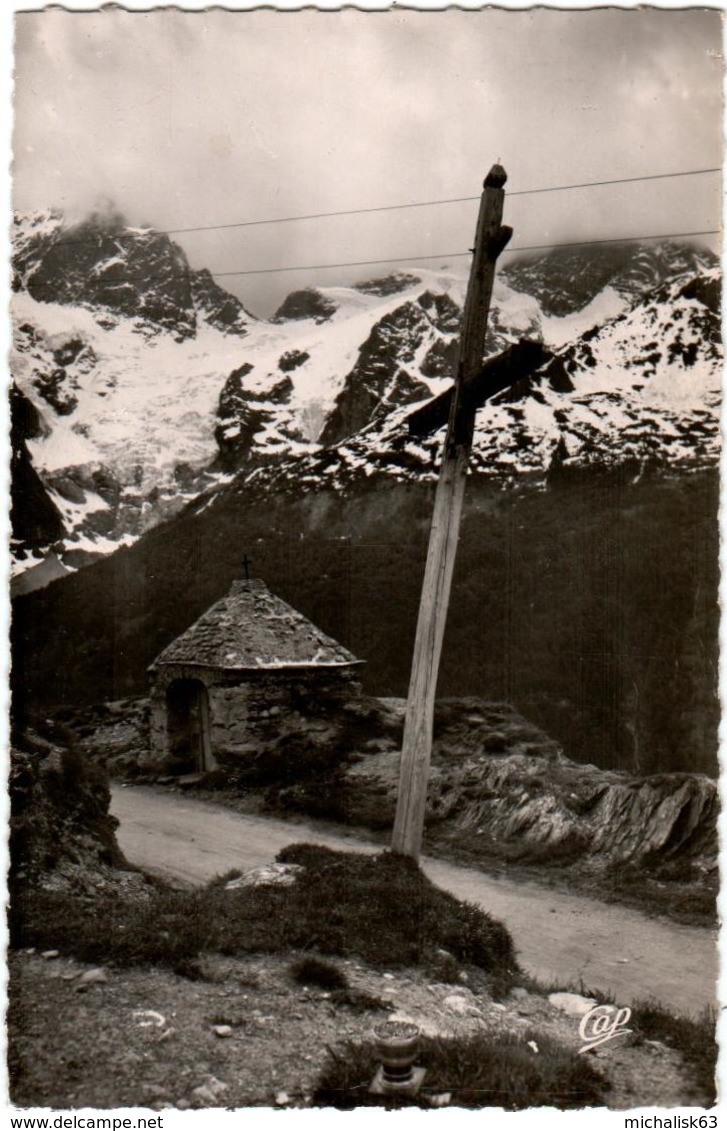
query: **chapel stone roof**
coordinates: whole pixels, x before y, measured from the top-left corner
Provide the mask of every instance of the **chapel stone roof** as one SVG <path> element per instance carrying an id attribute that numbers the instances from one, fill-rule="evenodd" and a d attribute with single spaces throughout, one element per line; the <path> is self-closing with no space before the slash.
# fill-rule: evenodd
<path id="1" fill-rule="evenodd" d="M 190 627 L 164 649 L 151 666 L 153 670 L 162 665 L 195 665 L 226 670 L 271 670 L 293 667 L 340 667 L 362 663 L 353 654 L 322 632 L 300 613 L 269 591 L 262 580 L 234 581 L 228 595 L 217 602 Z"/>

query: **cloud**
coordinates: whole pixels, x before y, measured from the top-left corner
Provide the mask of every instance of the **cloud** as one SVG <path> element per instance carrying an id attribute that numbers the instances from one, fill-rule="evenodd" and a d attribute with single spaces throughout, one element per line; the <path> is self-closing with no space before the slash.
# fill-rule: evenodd
<path id="1" fill-rule="evenodd" d="M 721 34 L 719 12 L 704 10 L 527 10 L 332 12 L 125 10 L 111 7 L 87 13 L 51 9 L 17 15 L 16 75 L 15 202 L 22 209 L 57 204 L 79 217 L 102 195 L 113 198 L 133 222 L 174 228 L 479 193 L 484 174 L 497 157 L 505 161 L 512 189 L 721 164 Z M 275 227 L 182 238 L 195 263 L 217 269 L 372 258 L 397 253 L 464 249 L 471 243 L 473 208 L 466 205 Z M 567 194 L 514 199 L 509 206 L 527 243 L 569 228 L 604 235 L 625 221 L 691 223 L 697 207 L 712 207 L 701 188 L 682 183 L 678 192 L 570 198 Z M 246 294 L 274 295 L 308 280 L 292 274 L 267 284 L 249 279 L 230 284 Z"/>

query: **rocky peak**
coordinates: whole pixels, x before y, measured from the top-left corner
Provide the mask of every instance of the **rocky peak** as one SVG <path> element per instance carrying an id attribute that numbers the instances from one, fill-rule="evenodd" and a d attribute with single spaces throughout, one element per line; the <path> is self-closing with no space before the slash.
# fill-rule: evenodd
<path id="1" fill-rule="evenodd" d="M 462 309 L 447 293 L 434 293 L 427 289 L 418 297 L 418 303 L 427 314 L 431 322 L 440 332 L 449 334 L 458 333 L 461 325 Z"/>
<path id="2" fill-rule="evenodd" d="M 241 336 L 247 335 L 249 323 L 256 319 L 236 297 L 217 284 L 209 271 L 205 269 L 193 272 L 191 278 L 192 298 L 198 313 L 208 324 L 225 333 Z"/>
<path id="3" fill-rule="evenodd" d="M 358 360 L 345 379 L 321 438 L 323 444 L 334 444 L 358 431 L 375 419 L 402 405 L 425 399 L 431 395 L 432 389 L 417 374 L 438 375 L 446 367 L 452 347 L 457 348 L 453 337 L 459 318 L 459 308 L 448 296 L 425 293 L 416 301 L 407 301 L 380 319 L 373 327 L 367 339 L 360 348 Z"/>
<path id="4" fill-rule="evenodd" d="M 181 340 L 195 336 L 200 318 L 228 333 L 243 335 L 252 318 L 237 299 L 218 286 L 208 271 L 193 272 L 182 249 L 166 235 L 151 228 L 129 228 L 120 212 L 106 211 L 68 228 L 56 212 L 16 216 L 13 260 L 14 290 L 25 290 L 38 301 L 105 309 L 114 315 L 136 319 L 140 330 L 167 330 Z"/>
<path id="5" fill-rule="evenodd" d="M 418 277 L 402 272 L 392 272 L 391 274 L 356 284 L 355 289 L 362 293 L 380 297 L 387 297 L 410 288 L 418 283 Z"/>
<path id="6" fill-rule="evenodd" d="M 668 279 L 690 276 L 717 265 L 717 257 L 710 251 L 665 240 L 659 244 L 627 243 L 592 247 L 567 247 L 555 248 L 544 253 L 523 258 L 502 268 L 499 276 L 515 289 L 536 296 L 545 315 L 562 317 L 585 308 L 605 287 L 611 287 L 624 298 L 631 301 Z"/>
<path id="7" fill-rule="evenodd" d="M 334 301 L 315 287 L 310 287 L 290 293 L 270 320 L 274 323 L 287 321 L 312 319 L 319 323 L 329 320 L 335 312 L 337 308 Z"/>

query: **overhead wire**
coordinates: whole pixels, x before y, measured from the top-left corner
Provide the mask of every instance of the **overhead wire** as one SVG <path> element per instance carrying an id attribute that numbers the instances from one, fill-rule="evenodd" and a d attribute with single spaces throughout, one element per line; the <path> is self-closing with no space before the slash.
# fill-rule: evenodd
<path id="1" fill-rule="evenodd" d="M 175 235 L 328 218 L 424 207 L 479 200 L 479 196 L 464 197 L 415 202 L 283 217 L 172 229 L 148 229 L 156 235 Z M 215 271 L 208 271 L 215 278 L 337 269 L 348 267 L 374 266 L 389 263 L 409 263 L 467 257 L 471 251 L 441 253 L 435 252 L 424 255 L 398 255 L 366 260 Z M 705 168 L 551 186 L 507 192 L 508 199 L 513 197 L 677 178 L 722 172 L 720 167 Z M 546 250 L 556 247 L 579 247 L 653 240 L 695 238 L 722 234 L 717 229 L 699 231 L 612 237 L 598 239 L 518 246 L 504 249 L 504 254 Z M 94 242 L 95 236 L 77 240 L 59 239 L 63 247 Z M 109 282 L 124 282 L 130 277 L 114 276 Z M 148 277 L 150 282 L 171 276 Z M 175 275 L 170 278 L 185 278 L 186 272 Z"/>
<path id="2" fill-rule="evenodd" d="M 297 222 L 376 213 L 476 201 L 480 199 L 479 195 L 421 201 L 413 201 L 396 204 L 374 206 L 315 213 L 237 221 L 222 224 L 200 225 L 169 229 L 148 229 L 160 235 L 176 235 Z M 722 172 L 721 166 L 671 172 L 550 186 L 507 192 L 508 199 L 514 197 L 652 181 L 718 173 Z M 64 240 L 66 245 L 89 242 L 93 237 L 76 240 Z"/>
<path id="3" fill-rule="evenodd" d="M 391 263 L 405 264 L 435 260 L 446 261 L 456 258 L 464 258 L 472 254 L 471 249 L 467 251 L 439 253 L 434 252 L 423 255 L 400 255 L 376 259 L 327 263 L 293 265 L 281 267 L 216 271 L 205 269 L 214 278 L 326 270 L 349 267 L 373 266 Z M 671 239 L 682 239 L 721 235 L 720 229 L 612 237 L 578 241 L 554 242 L 505 248 L 501 254 L 514 254 L 534 251 L 624 243 Z M 144 282 L 168 281 L 187 278 L 197 272 L 191 268 L 187 272 L 144 277 Z M 116 275 L 108 279 L 109 284 L 137 281 L 136 277 Z M 44 283 L 36 281 L 34 286 L 43 288 Z M 45 284 L 49 289 L 54 285 Z"/>
<path id="4" fill-rule="evenodd" d="M 444 260 L 469 256 L 471 251 L 448 253 L 431 253 L 427 255 L 411 256 L 403 255 L 381 259 L 323 264 L 311 264 L 272 268 L 263 268 L 234 271 L 209 272 L 215 277 L 220 277 L 270 273 L 280 273 L 303 270 L 308 271 L 347 267 L 369 266 L 393 262 L 408 263 L 435 259 Z M 718 229 L 706 231 L 615 237 L 594 240 L 562 242 L 523 246 L 504 249 L 503 254 L 542 250 L 555 248 L 587 246 L 601 244 L 614 244 L 652 240 L 700 237 L 720 234 Z"/>
<path id="5" fill-rule="evenodd" d="M 354 209 L 236 222 L 218 225 L 195 226 L 175 229 L 167 229 L 164 234 L 170 235 L 256 226 L 391 211 L 476 201 L 481 197 L 469 196 L 366 207 Z M 614 185 L 698 175 L 721 172 L 721 167 L 709 168 L 641 176 L 545 187 L 507 192 L 508 199 L 512 197 L 545 193 Z"/>

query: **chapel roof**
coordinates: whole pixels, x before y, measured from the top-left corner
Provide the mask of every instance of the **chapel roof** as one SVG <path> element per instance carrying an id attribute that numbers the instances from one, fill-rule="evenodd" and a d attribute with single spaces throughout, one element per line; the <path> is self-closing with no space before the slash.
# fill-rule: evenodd
<path id="1" fill-rule="evenodd" d="M 363 662 L 334 640 L 327 636 L 300 613 L 269 591 L 264 582 L 258 579 L 234 581 L 227 595 L 213 605 L 193 624 L 163 650 L 151 665 L 153 669 L 167 664 L 195 665 L 225 670 L 270 670 L 301 667 L 325 668 L 355 665 Z"/>

